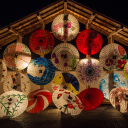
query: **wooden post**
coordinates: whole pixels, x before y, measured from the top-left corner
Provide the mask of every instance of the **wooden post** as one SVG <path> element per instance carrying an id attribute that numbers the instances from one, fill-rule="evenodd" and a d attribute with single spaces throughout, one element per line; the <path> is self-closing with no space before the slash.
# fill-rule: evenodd
<path id="1" fill-rule="evenodd" d="M 91 27 L 91 23 L 95 17 L 95 13 L 91 14 L 91 15 L 88 20 L 86 25 L 86 29 L 90 29 Z"/>

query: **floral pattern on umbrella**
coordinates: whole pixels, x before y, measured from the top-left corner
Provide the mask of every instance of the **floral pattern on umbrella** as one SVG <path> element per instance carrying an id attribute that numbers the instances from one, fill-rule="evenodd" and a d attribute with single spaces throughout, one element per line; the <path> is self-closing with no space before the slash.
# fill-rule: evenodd
<path id="1" fill-rule="evenodd" d="M 116 73 L 110 73 L 112 74 L 108 74 L 104 76 L 100 82 L 99 87 L 99 89 L 103 92 L 104 96 L 104 98 L 109 99 L 109 93 L 113 88 L 122 87 L 126 87 L 127 89 L 128 85 L 127 87 L 127 82 L 125 78 L 121 75 Z"/>
<path id="2" fill-rule="evenodd" d="M 31 53 L 28 47 L 22 43 L 13 43 L 9 45 L 5 48 L 3 56 L 3 60 L 7 66 L 9 68 L 13 70 L 22 70 L 26 68 L 30 62 L 31 60 Z"/>
<path id="3" fill-rule="evenodd" d="M 96 81 L 97 83 L 101 77 L 103 72 L 103 68 L 101 66 L 99 61 L 95 59 L 90 58 L 88 59 L 82 59 L 78 64 L 76 68 L 76 73 L 78 78 L 83 84 L 91 86 L 91 85 L 95 85 Z"/>

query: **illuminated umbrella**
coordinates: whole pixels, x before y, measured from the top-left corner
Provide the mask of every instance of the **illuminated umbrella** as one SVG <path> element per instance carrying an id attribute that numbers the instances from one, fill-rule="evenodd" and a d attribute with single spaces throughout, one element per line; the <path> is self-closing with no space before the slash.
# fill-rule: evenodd
<path id="1" fill-rule="evenodd" d="M 76 95 L 78 94 L 79 88 L 79 83 L 76 77 L 73 75 L 69 73 L 62 73 L 57 75 L 56 75 L 52 81 L 52 85 L 51 83 L 52 89 L 53 91 L 63 89 L 68 90 L 72 92 Z"/>
<path id="2" fill-rule="evenodd" d="M 38 85 L 45 85 L 52 81 L 53 77 L 54 79 L 55 72 L 55 68 L 51 61 L 45 58 L 40 58 L 42 57 L 34 59 L 30 62 L 30 63 L 27 70 L 27 74 L 30 80 L 34 83 Z"/>
<path id="3" fill-rule="evenodd" d="M 108 70 L 113 70 L 111 71 L 121 69 L 125 64 L 127 59 L 127 55 L 125 50 L 121 45 L 114 43 L 110 43 L 112 44 L 109 44 L 104 47 L 103 48 L 100 53 L 100 57 L 99 55 L 100 61 L 101 63 L 104 68 Z"/>
<path id="4" fill-rule="evenodd" d="M 91 86 L 91 85 L 95 85 L 99 80 L 101 77 L 103 73 L 103 69 L 102 66 L 101 66 L 99 61 L 95 59 L 87 58 L 89 59 L 82 59 L 78 64 L 76 68 L 76 73 L 78 78 L 83 84 Z"/>
<path id="5" fill-rule="evenodd" d="M 51 60 L 57 69 L 61 70 L 66 71 L 72 70 L 77 64 L 79 61 L 79 53 L 75 46 L 71 45 L 73 44 L 66 43 L 62 43 L 58 45 L 53 49 L 51 57 Z"/>
<path id="6" fill-rule="evenodd" d="M 110 92 L 109 96 L 110 102 L 114 108 L 115 108 L 122 113 L 126 113 L 127 111 L 127 109 L 128 105 L 127 107 L 128 99 L 128 88 L 121 87 L 117 87 L 119 88 L 112 89 Z"/>
<path id="7" fill-rule="evenodd" d="M 93 55 L 99 52 L 102 46 L 103 42 L 103 40 L 100 34 L 96 31 L 91 29 L 86 29 L 88 30 L 84 30 L 77 36 L 76 43 L 78 50 L 84 54 L 89 55 Z"/>
<path id="8" fill-rule="evenodd" d="M 73 93 L 67 90 L 60 90 L 62 89 L 54 91 L 52 98 L 52 99 L 54 103 L 57 107 L 57 108 L 66 114 L 70 113 L 72 115 L 77 115 L 81 113 L 83 106 L 82 107 L 81 102 L 77 96 Z"/>
<path id="9" fill-rule="evenodd" d="M 96 108 L 101 105 L 102 102 L 104 98 L 102 91 L 98 90 L 100 89 L 94 88 L 89 88 L 87 89 L 86 89 L 81 92 L 80 92 L 78 96 L 81 101 L 83 106 L 83 110 L 87 110 L 86 111 L 95 109 Z"/>
<path id="10" fill-rule="evenodd" d="M 99 87 L 99 89 L 103 92 L 104 96 L 104 98 L 109 99 L 109 93 L 113 88 L 120 87 L 128 87 L 127 85 L 127 81 L 126 80 L 122 75 L 115 73 L 112 73 L 105 75 L 100 82 Z"/>
<path id="11" fill-rule="evenodd" d="M 1 81 L 2 83 L 5 78 L 7 74 L 7 68 L 4 62 L 5 61 L 0 60 L 0 83 Z"/>
<path id="12" fill-rule="evenodd" d="M 9 45 L 5 48 L 3 55 L 3 59 L 8 68 L 12 69 L 13 70 L 22 70 L 26 68 L 31 60 L 31 53 L 28 47 L 22 43 L 13 43 Z"/>
<path id="13" fill-rule="evenodd" d="M 11 91 L 18 91 L 22 92 L 27 96 L 29 93 L 31 88 L 30 84 L 30 80 L 25 75 L 21 73 L 13 73 L 9 75 L 8 75 L 5 80 L 3 84 L 3 88 L 4 92 Z"/>
<path id="14" fill-rule="evenodd" d="M 18 116 L 24 112 L 26 110 L 28 103 L 27 97 L 21 92 L 17 91 L 9 91 L 7 92 L 6 92 L 1 95 L 0 96 L 0 107 L 1 105 L 0 110 L 0 117 L 7 116 L 11 117 L 9 118 L 14 118 Z"/>
<path id="15" fill-rule="evenodd" d="M 40 29 L 35 31 L 34 31 L 30 37 L 29 42 L 29 46 L 31 50 L 35 53 L 40 55 L 44 55 L 50 52 L 53 48 L 55 43 L 53 35 L 49 32 L 50 31 Z"/>
<path id="16" fill-rule="evenodd" d="M 124 67 L 124 76 L 128 82 L 128 62 L 127 62 Z"/>
<path id="17" fill-rule="evenodd" d="M 28 102 L 28 106 L 26 110 L 27 112 L 32 113 L 36 113 L 41 111 L 48 107 L 49 103 L 50 104 L 52 97 L 51 93 L 47 90 L 39 89 L 37 90 L 36 90 L 30 93 L 32 94 L 29 95 Z"/>
<path id="18" fill-rule="evenodd" d="M 52 25 L 52 30 L 53 34 L 58 40 L 63 41 L 66 39 L 68 41 L 70 41 L 74 39 L 77 35 L 79 31 L 79 23 L 78 21 L 73 15 L 69 14 L 61 14 L 59 15 L 53 20 Z"/>

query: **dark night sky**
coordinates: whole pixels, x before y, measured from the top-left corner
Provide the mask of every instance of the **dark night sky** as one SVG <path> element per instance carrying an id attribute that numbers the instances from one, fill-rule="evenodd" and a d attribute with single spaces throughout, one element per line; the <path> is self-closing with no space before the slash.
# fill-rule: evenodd
<path id="1" fill-rule="evenodd" d="M 21 18 L 41 9 L 46 6 L 53 3 L 54 2 L 56 2 L 56 0 L 21 0 L 1 0 L 0 3 L 0 28 L 13 22 L 20 19 Z M 105 0 L 76 0 L 76 2 L 78 2 L 94 10 L 112 18 L 128 26 L 128 11 L 127 7 L 128 3 L 127 1 L 123 2 L 125 0 L 120 1 L 112 0 L 103 1 Z"/>

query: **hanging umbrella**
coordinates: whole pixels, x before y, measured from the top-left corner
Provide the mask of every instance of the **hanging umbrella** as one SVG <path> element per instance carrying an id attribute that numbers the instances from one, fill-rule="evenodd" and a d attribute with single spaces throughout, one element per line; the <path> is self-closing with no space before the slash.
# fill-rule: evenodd
<path id="1" fill-rule="evenodd" d="M 88 30 L 84 30 L 77 36 L 76 43 L 77 47 L 81 53 L 88 55 L 93 55 L 99 52 L 102 46 L 103 42 L 103 40 L 100 34 L 96 31 L 91 29 L 86 29 Z"/>
<path id="2" fill-rule="evenodd" d="M 40 58 L 33 59 L 30 63 L 27 70 L 27 74 L 30 80 L 34 83 L 38 85 L 45 85 L 52 81 L 53 77 L 54 79 L 55 72 L 55 68 L 51 61 L 45 58 L 38 57 Z"/>
<path id="3" fill-rule="evenodd" d="M 83 110 L 87 110 L 86 111 L 95 109 L 96 108 L 101 105 L 102 102 L 104 98 L 103 95 L 102 91 L 98 90 L 100 89 L 94 88 L 90 88 L 86 89 L 81 92 L 80 92 L 78 96 L 81 101 L 83 106 Z"/>
<path id="4" fill-rule="evenodd" d="M 112 73 L 105 75 L 100 82 L 99 87 L 99 89 L 103 92 L 104 96 L 104 98 L 109 99 L 109 93 L 113 88 L 120 87 L 128 87 L 127 85 L 127 81 L 126 80 L 122 75 L 115 73 Z"/>
<path id="5" fill-rule="evenodd" d="M 22 70 L 26 68 L 31 60 L 31 53 L 28 47 L 22 43 L 13 43 L 9 45 L 5 48 L 3 55 L 3 59 L 8 68 L 12 69 L 13 70 Z"/>
<path id="6" fill-rule="evenodd" d="M 111 90 L 109 96 L 110 102 L 114 108 L 115 108 L 122 113 L 126 113 L 127 111 L 128 105 L 127 107 L 128 101 L 128 88 L 121 87 L 117 87 L 117 88 Z"/>
<path id="7" fill-rule="evenodd" d="M 51 60 L 57 69 L 64 71 L 68 71 L 73 69 L 77 64 L 79 61 L 79 53 L 75 46 L 71 45 L 73 44 L 66 43 L 62 43 L 58 45 L 53 49 L 51 57 Z"/>
<path id="8" fill-rule="evenodd" d="M 58 40 L 63 41 L 66 39 L 67 41 L 71 41 L 71 40 L 75 39 L 75 38 L 77 35 L 79 31 L 79 23 L 78 21 L 73 15 L 69 14 L 61 14 L 59 15 L 53 20 L 52 25 L 52 30 L 53 34 Z"/>
<path id="9" fill-rule="evenodd" d="M 127 62 L 124 67 L 124 76 L 127 81 L 128 81 L 128 62 Z"/>
<path id="10" fill-rule="evenodd" d="M 103 70 L 102 66 L 101 66 L 99 61 L 95 59 L 89 58 L 87 59 L 82 59 L 78 64 L 76 68 L 76 73 L 78 78 L 83 84 L 91 86 L 91 85 L 95 85 L 99 80 L 102 76 Z"/>
<path id="11" fill-rule="evenodd" d="M 114 43 L 110 43 L 112 44 L 109 44 L 104 47 L 103 48 L 100 53 L 100 57 L 99 55 L 100 61 L 102 65 L 105 69 L 114 71 L 115 70 L 121 69 L 125 64 L 127 59 L 127 55 L 125 50 L 121 45 Z"/>
<path id="12" fill-rule="evenodd" d="M 77 115 L 81 113 L 83 106 L 82 107 L 81 102 L 77 96 L 73 93 L 67 90 L 60 90 L 62 89 L 54 91 L 53 96 L 52 94 L 52 99 L 54 103 L 57 107 L 57 108 L 66 114 L 70 113 L 72 115 Z"/>
<path id="13" fill-rule="evenodd" d="M 2 81 L 6 78 L 7 72 L 7 68 L 4 62 L 5 61 L 0 60 L 0 82 L 4 82 Z"/>
<path id="14" fill-rule="evenodd" d="M 50 31 L 40 29 L 35 31 L 34 31 L 30 37 L 29 42 L 29 46 L 31 50 L 35 53 L 40 55 L 44 55 L 50 52 L 53 48 L 55 43 L 53 35 L 49 32 Z"/>
<path id="15" fill-rule="evenodd" d="M 6 78 L 3 84 L 3 88 L 4 92 L 11 91 L 18 91 L 22 92 L 27 96 L 29 93 L 31 88 L 29 79 L 24 74 L 20 73 L 11 73 L 13 74 L 9 74 Z"/>
<path id="16" fill-rule="evenodd" d="M 30 93 L 28 100 L 28 106 L 26 110 L 27 112 L 32 113 L 36 113 L 41 111 L 48 107 L 49 103 L 50 104 L 52 97 L 51 93 L 47 90 L 39 89 L 37 90 L 36 90 Z"/>
<path id="17" fill-rule="evenodd" d="M 53 91 L 63 89 L 68 90 L 72 92 L 76 95 L 78 94 L 79 88 L 79 83 L 76 77 L 73 75 L 69 73 L 62 73 L 57 75 L 56 75 L 52 81 L 52 85 L 51 83 L 52 89 Z"/>
<path id="18" fill-rule="evenodd" d="M 24 112 L 26 110 L 28 103 L 27 97 L 21 92 L 17 91 L 10 91 L 6 92 L 0 95 L 0 107 L 1 105 L 0 110 L 0 117 L 7 116 L 11 117 L 9 118 L 14 118 L 18 116 Z"/>

